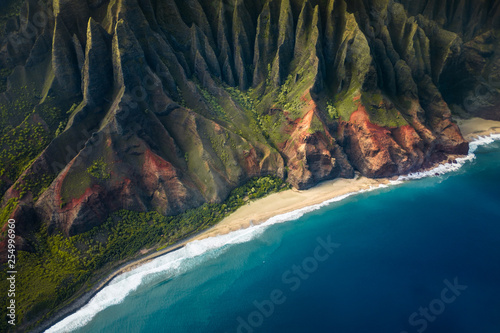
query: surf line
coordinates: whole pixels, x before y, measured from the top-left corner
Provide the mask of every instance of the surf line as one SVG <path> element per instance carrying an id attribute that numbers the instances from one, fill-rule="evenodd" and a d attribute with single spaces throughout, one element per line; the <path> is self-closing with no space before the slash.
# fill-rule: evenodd
<path id="1" fill-rule="evenodd" d="M 95 315 L 110 306 L 121 303 L 127 296 L 141 285 L 145 277 L 154 274 L 167 271 L 174 265 L 188 259 L 198 257 L 211 250 L 248 241 L 259 235 L 261 231 L 272 225 L 289 221 L 297 220 L 305 214 L 319 209 L 332 203 L 341 201 L 351 196 L 361 193 L 370 192 L 378 189 L 401 184 L 407 181 L 416 180 L 457 171 L 468 162 L 472 162 L 476 157 L 474 153 L 479 146 L 490 144 L 500 139 L 500 134 L 492 134 L 488 136 L 480 136 L 471 141 L 468 155 L 454 160 L 458 163 L 444 163 L 430 170 L 408 174 L 388 183 L 349 193 L 327 200 L 321 203 L 298 209 L 294 211 L 274 216 L 263 223 L 255 225 L 251 224 L 249 228 L 234 231 L 224 235 L 220 235 L 199 240 L 190 241 L 195 235 L 185 240 L 179 245 L 168 248 L 163 252 L 154 254 L 138 261 L 126 264 L 111 274 L 88 295 L 84 295 L 72 308 L 53 319 L 48 326 L 47 333 L 72 331 L 82 327 L 89 323 Z M 152 263 L 167 259 L 168 255 L 181 252 L 193 246 L 200 245 L 204 250 L 193 253 L 188 252 L 182 256 L 157 267 L 145 267 Z M 121 282 L 135 276 L 139 278 L 131 284 L 125 293 L 122 288 L 116 288 Z M 118 293 L 120 297 L 106 300 L 106 290 L 111 287 L 117 291 L 109 290 L 113 296 Z M 123 273 L 130 273 L 129 277 L 123 277 Z M 120 281 L 116 281 L 120 276 L 124 278 Z"/>

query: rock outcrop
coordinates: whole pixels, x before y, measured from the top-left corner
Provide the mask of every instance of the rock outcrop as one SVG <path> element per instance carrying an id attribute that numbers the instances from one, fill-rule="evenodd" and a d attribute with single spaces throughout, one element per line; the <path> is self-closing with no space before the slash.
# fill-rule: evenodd
<path id="1" fill-rule="evenodd" d="M 121 209 L 144 211 L 156 210 L 170 216 L 208 202 L 221 202 L 231 190 L 254 176 L 278 175 L 299 189 L 336 177 L 353 177 L 355 170 L 368 177 L 386 177 L 407 173 L 442 159 L 448 154 L 466 154 L 469 146 L 452 120 L 451 110 L 500 120 L 499 6 L 492 0 L 483 0 L 479 6 L 471 0 L 452 1 L 274 0 L 188 0 L 87 0 L 28 1 L 23 6 L 18 19 L 9 21 L 0 41 L 0 67 L 10 69 L 7 90 L 0 94 L 2 106 L 24 97 L 34 107 L 6 120 L 2 135 L 26 125 L 27 114 L 48 133 L 48 146 L 27 159 L 25 172 L 1 174 L 4 212 L 49 225 L 49 231 L 62 230 L 67 236 L 84 232 L 101 223 L 109 213 Z M 31 188 L 25 180 L 31 177 L 50 179 L 42 188 Z M 100 167 L 106 176 L 91 174 L 92 167 Z M 18 93 L 25 88 L 27 97 Z M 50 111 L 59 106 L 60 113 Z"/>
<path id="2" fill-rule="evenodd" d="M 9 217 L 16 219 L 16 249 L 38 253 L 46 230 L 49 238 L 79 235 L 99 226 L 117 211 L 154 212 L 170 217 L 203 205 L 223 202 L 232 190 L 254 177 L 278 176 L 300 190 L 336 177 L 353 178 L 356 171 L 367 177 L 388 177 L 408 173 L 447 159 L 447 155 L 467 154 L 468 146 L 452 118 L 452 113 L 500 120 L 500 7 L 496 0 L 166 0 L 25 0 L 17 17 L 0 22 L 0 215 L 5 223 Z M 21 329 L 45 316 L 47 302 L 42 300 L 25 313 Z M 7 240 L 0 234 L 0 263 L 6 260 Z M 165 219 L 167 227 L 176 227 L 172 219 Z M 103 236 L 99 245 L 110 245 Z M 69 295 L 67 289 L 56 303 Z M 62 279 L 57 287 L 69 285 Z"/>

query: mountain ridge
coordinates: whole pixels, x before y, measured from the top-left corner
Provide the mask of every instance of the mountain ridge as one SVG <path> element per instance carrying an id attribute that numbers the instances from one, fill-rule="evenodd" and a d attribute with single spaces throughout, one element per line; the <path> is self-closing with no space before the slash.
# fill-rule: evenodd
<path id="1" fill-rule="evenodd" d="M 50 234 L 79 235 L 102 225 L 109 215 L 118 211 L 157 212 L 165 216 L 174 216 L 206 204 L 222 203 L 234 189 L 255 177 L 277 176 L 298 189 L 308 188 L 326 179 L 354 177 L 354 170 L 373 178 L 404 174 L 446 159 L 448 155 L 466 154 L 469 148 L 451 114 L 500 119 L 499 55 L 500 5 L 491 0 L 476 2 L 469 0 L 426 1 L 352 0 L 217 0 L 158 1 L 150 0 L 26 0 L 18 15 L 6 19 L 0 41 L 0 66 L 7 70 L 1 74 L 8 84 L 0 95 L 2 110 L 1 217 L 16 219 L 20 226 L 17 240 L 21 250 L 34 251 L 36 242 L 32 231 L 46 225 Z M 6 239 L 1 245 L 5 256 Z"/>

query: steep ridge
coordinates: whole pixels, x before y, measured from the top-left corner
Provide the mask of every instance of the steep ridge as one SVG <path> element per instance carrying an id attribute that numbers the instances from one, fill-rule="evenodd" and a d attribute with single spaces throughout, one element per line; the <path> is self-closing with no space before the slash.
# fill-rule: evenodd
<path id="1" fill-rule="evenodd" d="M 223 202 L 231 190 L 256 176 L 277 175 L 301 190 L 335 177 L 353 177 L 356 170 L 369 177 L 387 177 L 410 172 L 447 158 L 447 154 L 467 154 L 468 145 L 451 119 L 452 112 L 500 119 L 500 83 L 499 29 L 500 5 L 494 0 L 401 1 L 384 0 L 94 0 L 26 0 L 18 16 L 7 19 L 0 41 L 0 65 L 8 86 L 0 95 L 2 109 L 0 189 L 2 193 L 2 218 L 14 217 L 19 223 L 18 243 L 25 250 L 32 250 L 33 230 L 44 224 L 52 234 L 61 231 L 67 236 L 79 234 L 103 223 L 110 213 L 123 209 L 135 211 L 156 211 L 163 215 L 175 215 L 207 203 Z M 23 132 L 23 147 L 8 155 L 18 134 Z"/>
<path id="2" fill-rule="evenodd" d="M 353 168 L 370 177 L 389 176 L 408 172 L 443 158 L 444 154 L 464 154 L 468 146 L 452 121 L 447 101 L 459 112 L 464 104 L 470 113 L 497 117 L 498 89 L 490 83 L 487 98 L 470 96 L 473 91 L 453 78 L 461 74 L 461 82 L 483 82 L 485 73 L 497 73 L 496 30 L 498 7 L 491 0 L 470 14 L 471 1 L 441 2 L 347 1 L 281 0 L 255 1 L 175 1 L 125 0 L 80 2 L 57 0 L 52 3 L 26 1 L 19 19 L 19 30 L 10 31 L 3 39 L 0 60 L 4 67 L 20 64 L 10 75 L 8 89 L 0 97 L 6 104 L 20 96 L 15 92 L 28 84 L 42 107 L 48 98 L 61 105 L 74 105 L 69 116 L 61 115 L 57 137 L 53 128 L 48 128 L 50 144 L 24 173 L 2 178 L 3 206 L 13 208 L 12 199 L 34 211 L 39 219 L 70 234 L 92 228 L 108 213 L 117 209 L 157 210 L 163 214 L 175 214 L 204 203 L 222 201 L 231 189 L 253 176 L 275 174 L 286 178 L 297 188 L 309 187 L 324 179 L 353 175 Z M 23 178 L 30 174 L 52 174 L 53 181 L 35 203 L 29 189 L 19 198 Z M 172 172 L 153 181 L 146 179 L 153 155 Z M 96 179 L 85 171 L 101 157 L 110 179 Z M 23 117 L 5 124 L 13 129 L 23 124 Z M 172 133 L 185 125 L 190 137 Z M 32 26 L 35 34 L 27 40 L 25 26 Z M 42 159 L 48 167 L 32 170 Z M 67 151 L 62 159 L 51 151 Z"/>

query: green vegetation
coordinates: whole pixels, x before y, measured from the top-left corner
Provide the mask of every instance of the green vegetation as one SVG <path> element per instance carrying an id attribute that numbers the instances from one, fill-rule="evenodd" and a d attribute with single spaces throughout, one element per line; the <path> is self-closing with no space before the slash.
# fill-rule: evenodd
<path id="1" fill-rule="evenodd" d="M 355 101 L 355 98 L 360 95 L 359 87 L 355 86 L 349 90 L 341 93 L 335 98 L 335 108 L 340 119 L 344 121 L 349 121 L 350 117 L 353 112 L 357 110 L 359 101 Z"/>
<path id="2" fill-rule="evenodd" d="M 383 127 L 392 128 L 402 127 L 403 126 L 408 125 L 407 121 L 403 118 L 401 114 L 392 104 L 388 105 L 384 101 L 382 94 L 377 94 L 363 93 L 361 100 L 366 109 L 372 123 L 376 124 Z"/>
<path id="3" fill-rule="evenodd" d="M 8 200 L 6 205 L 2 208 L 0 208 L 0 221 L 6 222 L 11 214 L 15 209 L 20 200 L 29 192 L 32 194 L 33 202 L 36 202 L 41 194 L 45 191 L 55 178 L 55 175 L 49 174 L 36 175 L 32 172 L 28 172 L 21 177 L 14 185 L 13 189 L 19 193 L 17 197 L 11 198 Z M 3 240 L 6 234 L 6 231 L 2 231 L 0 234 L 0 241 Z"/>
<path id="4" fill-rule="evenodd" d="M 260 116 L 258 112 L 257 112 L 255 100 L 251 97 L 254 90 L 250 89 L 246 92 L 243 92 L 237 88 L 230 87 L 226 87 L 225 90 L 229 93 L 235 103 L 236 102 L 239 106 L 241 106 L 248 116 L 250 120 L 249 126 L 252 132 L 256 134 L 262 134 L 267 139 L 268 135 L 262 127 Z M 240 129 L 240 135 L 244 135 L 242 134 Z"/>
<path id="5" fill-rule="evenodd" d="M 67 124 L 69 120 L 75 112 L 78 109 L 79 105 L 78 103 L 74 103 L 71 107 L 66 113 L 66 117 L 60 117 L 64 119 L 61 121 L 60 122 L 55 132 L 54 137 L 56 137 L 60 135 L 66 128 Z"/>
<path id="6" fill-rule="evenodd" d="M 196 85 L 198 89 L 207 103 L 216 118 L 226 121 L 230 121 L 226 113 L 215 97 L 211 94 L 199 84 L 197 83 Z"/>
<path id="7" fill-rule="evenodd" d="M 324 130 L 323 124 L 322 123 L 319 118 L 315 115 L 314 115 L 309 129 L 308 130 L 309 134 L 313 134 L 317 132 L 323 132 Z"/>
<path id="8" fill-rule="evenodd" d="M 48 96 L 42 105 L 35 106 L 33 97 L 34 93 L 28 90 L 27 85 L 13 92 L 18 96 L 12 103 L 0 105 L 0 144 L 0 177 L 3 176 L 13 182 L 18 178 L 21 174 L 31 163 L 47 146 L 56 134 L 59 134 L 66 126 L 68 115 L 56 106 L 56 101 L 54 97 Z M 5 184 L 0 179 L 0 189 L 4 190 Z M 35 114 L 43 118 L 43 122 L 36 120 Z"/>
<path id="9" fill-rule="evenodd" d="M 53 133 L 60 127 L 64 128 L 66 124 L 68 119 L 69 113 L 74 111 L 78 105 L 73 104 L 73 106 L 66 112 L 59 108 L 56 100 L 53 96 L 47 96 L 44 101 L 44 103 L 36 108 L 36 112 L 42 117 L 49 127 Z M 61 121 L 63 125 L 62 127 Z"/>
<path id="10" fill-rule="evenodd" d="M 106 180 L 110 178 L 110 174 L 107 170 L 107 164 L 105 163 L 103 158 L 101 158 L 95 161 L 94 161 L 92 165 L 88 168 L 87 167 L 87 172 L 93 177 L 99 180 Z"/>
<path id="11" fill-rule="evenodd" d="M 271 87 L 272 85 L 272 70 L 270 62 L 267 67 L 266 85 L 266 87 Z"/>
<path id="12" fill-rule="evenodd" d="M 5 34 L 5 27 L 8 20 L 19 15 L 21 8 L 24 2 L 23 1 L 15 0 L 4 0 L 2 5 L 0 5 L 1 14 L 0 15 L 0 37 L 3 37 Z"/>
<path id="13" fill-rule="evenodd" d="M 186 108 L 187 107 L 186 104 L 185 100 L 183 96 L 182 91 L 179 87 L 177 87 L 177 91 L 179 98 L 179 103 L 182 107 Z"/>
<path id="14" fill-rule="evenodd" d="M 36 234 L 32 243 L 35 249 L 32 253 L 20 251 L 16 267 L 19 272 L 17 276 L 17 322 L 40 315 L 47 319 L 58 307 L 77 293 L 87 290 L 96 282 L 96 277 L 102 277 L 118 260 L 130 258 L 145 248 L 164 248 L 212 226 L 250 200 L 262 197 L 268 194 L 286 189 L 288 185 L 278 178 L 269 176 L 251 180 L 246 184 L 232 191 L 227 200 L 220 204 L 207 204 L 177 216 L 166 217 L 156 212 L 142 213 L 122 210 L 111 215 L 104 224 L 78 236 L 66 237 L 60 234 L 50 235 L 44 226 Z M 4 291 L 7 287 L 6 270 L 0 271 L 0 286 Z M 1 321 L 0 330 L 6 331 L 6 321 Z M 5 306 L 2 310 L 2 316 L 5 317 Z"/>
<path id="15" fill-rule="evenodd" d="M 86 169 L 82 166 L 78 166 L 78 167 L 70 170 L 64 179 L 61 188 L 61 208 L 72 200 L 80 197 L 84 194 L 87 189 L 91 188 L 93 183 L 95 179 L 99 180 L 97 177 L 93 178 L 93 175 Z M 99 174 L 97 171 L 96 173 L 98 176 Z M 93 168 L 91 166 L 89 169 Z"/>
<path id="16" fill-rule="evenodd" d="M 39 196 L 45 191 L 55 178 L 55 175 L 51 174 L 36 174 L 29 172 L 22 176 L 14 186 L 14 189 L 19 192 L 18 198 L 21 199 L 29 192 L 31 192 L 33 196 L 33 202 L 37 201 Z"/>
<path id="17" fill-rule="evenodd" d="M 229 154 L 227 149 L 225 146 L 226 142 L 229 140 L 229 136 L 228 132 L 225 132 L 225 135 L 211 136 L 209 136 L 211 144 L 211 145 L 213 149 L 224 164 L 227 164 L 229 160 Z"/>
<path id="18" fill-rule="evenodd" d="M 33 100 L 34 91 L 30 91 L 26 85 L 18 89 L 12 90 L 13 95 L 18 97 L 11 102 L 4 104 L 0 104 L 0 135 L 6 133 L 12 129 L 12 128 L 17 126 L 31 114 L 35 105 L 34 98 Z"/>
<path id="19" fill-rule="evenodd" d="M 47 96 L 42 104 L 35 106 L 35 91 L 31 91 L 25 86 L 12 92 L 17 97 L 12 103 L 0 105 L 0 160 L 0 197 L 10 185 L 15 182 L 14 190 L 20 191 L 18 197 L 10 199 L 8 205 L 0 210 L 0 216 L 8 216 L 15 208 L 17 204 L 27 193 L 31 191 L 34 203 L 55 178 L 55 175 L 40 175 L 28 174 L 19 179 L 21 175 L 50 143 L 53 138 L 63 131 L 68 120 L 68 112 L 75 110 L 78 104 L 74 104 L 70 111 L 64 112 L 57 105 L 55 97 Z"/>
<path id="20" fill-rule="evenodd" d="M 251 120 L 250 127 L 254 133 L 258 133 L 263 135 L 273 145 L 280 143 L 288 139 L 288 136 L 282 133 L 282 128 L 286 125 L 286 120 L 283 112 L 278 112 L 272 115 L 262 115 L 257 111 L 256 104 L 257 104 L 252 96 L 255 92 L 250 88 L 247 92 L 243 92 L 236 88 L 226 87 L 226 90 L 231 96 L 234 101 L 246 110 Z"/>
<path id="21" fill-rule="evenodd" d="M 340 116 L 337 110 L 331 101 L 328 101 L 327 104 L 327 111 L 328 115 L 330 118 L 330 120 L 334 120 L 339 119 Z"/>
<path id="22" fill-rule="evenodd" d="M 10 215 L 14 210 L 16 207 L 18 203 L 18 198 L 10 198 L 4 208 L 0 210 L 0 221 L 7 221 Z M 4 240 L 5 233 L 2 233 L 1 237 L 0 235 L 0 240 Z M 2 222 L 5 223 L 7 222 Z"/>
<path id="23" fill-rule="evenodd" d="M 33 124 L 26 122 L 0 137 L 0 177 L 5 175 L 8 179 L 15 180 L 22 173 L 35 157 L 37 157 L 40 153 L 49 143 L 51 139 L 51 135 L 41 123 Z"/>
<path id="24" fill-rule="evenodd" d="M 294 76 L 289 74 L 284 84 L 280 88 L 278 95 L 275 101 L 277 105 L 280 105 L 284 109 L 292 114 L 294 119 L 302 116 L 302 110 L 305 104 L 298 96 L 294 96 L 290 93 L 294 87 Z"/>
<path id="25" fill-rule="evenodd" d="M 261 127 L 265 130 L 266 136 L 270 141 L 276 145 L 285 141 L 289 139 L 290 135 L 283 133 L 284 127 L 286 126 L 287 122 L 286 118 L 283 112 L 276 112 L 275 114 L 269 115 L 259 116 L 259 122 Z"/>
<path id="26" fill-rule="evenodd" d="M 254 90 L 250 89 L 246 92 L 243 92 L 236 88 L 230 87 L 226 87 L 226 91 L 230 94 L 234 101 L 247 110 L 251 111 L 256 114 L 255 104 L 254 100 L 251 96 Z"/>
<path id="27" fill-rule="evenodd" d="M 56 137 L 60 135 L 64 130 L 66 126 L 66 122 L 60 122 L 60 123 L 54 135 Z"/>
<path id="28" fill-rule="evenodd" d="M 0 69 L 0 93 L 6 91 L 7 87 L 7 80 L 13 70 L 11 69 L 3 68 L 5 69 Z"/>
<path id="29" fill-rule="evenodd" d="M 235 103 L 236 102 L 246 112 L 250 119 L 250 126 L 249 126 L 253 133 L 261 133 L 266 137 L 266 133 L 260 125 L 260 116 L 256 109 L 256 104 L 254 100 L 250 95 L 254 92 L 251 89 L 246 92 L 243 92 L 237 88 L 230 87 L 226 87 L 225 90 L 229 93 Z"/>
<path id="30" fill-rule="evenodd" d="M 71 115 L 72 115 L 74 111 L 78 108 L 79 105 L 76 103 L 74 103 L 71 107 L 66 113 L 66 114 Z"/>

